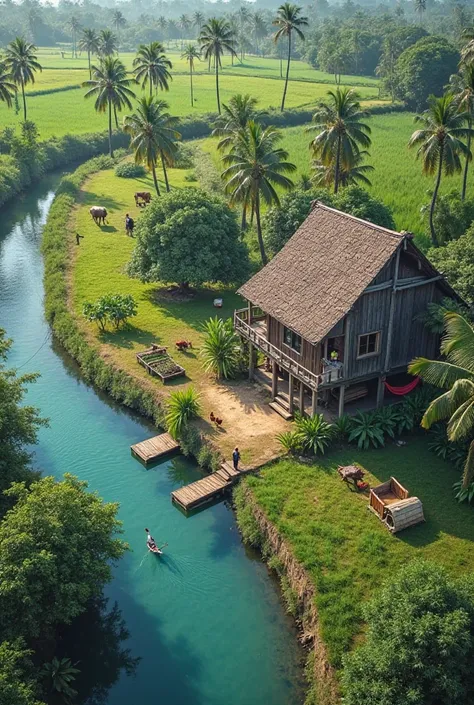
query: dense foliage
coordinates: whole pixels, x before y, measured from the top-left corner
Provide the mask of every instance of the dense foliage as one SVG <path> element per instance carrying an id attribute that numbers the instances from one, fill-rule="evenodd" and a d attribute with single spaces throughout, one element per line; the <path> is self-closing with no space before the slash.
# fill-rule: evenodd
<path id="1" fill-rule="evenodd" d="M 236 373 L 239 365 L 240 353 L 240 339 L 235 333 L 233 326 L 232 320 L 224 321 L 216 316 L 205 322 L 204 327 L 205 337 L 202 345 L 201 354 L 204 366 L 207 371 L 211 371 L 216 375 L 217 379 L 226 378 L 232 378 Z"/>
<path id="2" fill-rule="evenodd" d="M 172 192 L 159 199 L 155 199 L 142 215 L 135 229 L 137 243 L 129 267 L 129 273 L 145 281 L 177 282 L 183 287 L 211 282 L 231 283 L 244 279 L 248 271 L 248 259 L 246 249 L 240 238 L 235 215 L 226 204 L 219 199 L 196 189 L 191 188 Z"/>
<path id="3" fill-rule="evenodd" d="M 176 390 L 170 394 L 166 415 L 166 422 L 168 431 L 173 438 L 179 438 L 183 430 L 191 420 L 198 416 L 200 411 L 199 393 L 191 386 L 183 390 Z"/>
<path id="4" fill-rule="evenodd" d="M 101 297 L 96 302 L 85 302 L 83 306 L 83 316 L 90 322 L 96 322 L 101 331 L 105 331 L 108 323 L 110 323 L 116 331 L 125 325 L 130 318 L 137 315 L 137 305 L 132 295 L 118 294 L 108 294 Z"/>
<path id="5" fill-rule="evenodd" d="M 115 169 L 115 173 L 118 177 L 134 179 L 143 177 L 147 173 L 143 165 L 127 161 L 124 161 L 118 165 Z"/>
<path id="6" fill-rule="evenodd" d="M 434 564 L 419 561 L 411 563 L 373 599 L 365 611 L 368 627 L 365 642 L 345 659 L 343 675 L 344 702 L 348 705 L 408 705 L 463 705 L 474 698 L 474 679 L 471 666 L 474 655 L 474 584 L 472 576 L 459 580 L 451 580 L 443 569 Z"/>
<path id="7" fill-rule="evenodd" d="M 437 248 L 431 248 L 428 253 L 429 258 L 433 263 L 435 267 L 445 275 L 449 282 L 462 297 L 470 304 L 474 303 L 474 226 L 471 226 L 466 232 L 457 239 L 447 243 L 445 246 Z"/>

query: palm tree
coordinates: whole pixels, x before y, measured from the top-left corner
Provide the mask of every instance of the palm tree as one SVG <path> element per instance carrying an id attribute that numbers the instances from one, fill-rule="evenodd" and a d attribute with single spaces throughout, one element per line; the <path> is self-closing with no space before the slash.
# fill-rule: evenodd
<path id="1" fill-rule="evenodd" d="M 256 52 L 258 55 L 259 51 L 259 41 L 265 37 L 267 33 L 267 26 L 263 12 L 258 11 L 253 14 L 251 19 L 252 27 L 252 32 L 255 44 Z"/>
<path id="2" fill-rule="evenodd" d="M 65 702 L 69 702 L 77 695 L 77 691 L 73 689 L 71 684 L 80 672 L 71 662 L 70 658 L 60 658 L 54 657 L 50 663 L 45 663 L 40 672 L 41 676 L 49 681 L 50 691 L 61 695 Z"/>
<path id="3" fill-rule="evenodd" d="M 235 374 L 238 368 L 239 363 L 240 343 L 239 339 L 235 332 L 230 320 L 226 321 L 216 316 L 210 319 L 203 324 L 205 335 L 201 350 L 201 355 L 203 359 L 203 365 L 206 370 L 214 372 L 218 380 L 225 378 L 232 378 Z"/>
<path id="4" fill-rule="evenodd" d="M 6 103 L 8 108 L 12 106 L 12 101 L 13 95 L 17 90 L 17 85 L 13 82 L 10 71 L 5 62 L 0 57 L 0 100 Z"/>
<path id="5" fill-rule="evenodd" d="M 36 51 L 36 46 L 28 42 L 22 38 L 18 37 L 7 45 L 5 56 L 5 65 L 10 74 L 12 80 L 16 85 L 20 85 L 22 94 L 24 119 L 26 122 L 27 116 L 25 85 L 30 83 L 34 84 L 35 80 L 34 74 L 37 70 L 42 71 L 42 67 L 37 60 Z"/>
<path id="6" fill-rule="evenodd" d="M 131 110 L 132 106 L 130 98 L 136 97 L 134 93 L 129 87 L 133 80 L 128 77 L 126 69 L 124 65 L 118 58 L 110 56 L 106 56 L 101 62 L 99 66 L 92 66 L 93 79 L 82 83 L 83 86 L 89 88 L 84 98 L 95 97 L 95 110 L 98 112 L 108 112 L 109 154 L 113 157 L 112 136 L 112 106 L 115 110 L 119 110 L 124 106 Z"/>
<path id="7" fill-rule="evenodd" d="M 167 112 L 168 104 L 151 96 L 141 98 L 135 113 L 130 116 L 126 116 L 124 120 L 124 131 L 131 135 L 131 149 L 135 152 L 135 163 L 145 163 L 152 172 L 156 193 L 160 196 L 160 191 L 156 174 L 156 166 L 159 158 L 161 159 L 167 191 L 170 191 L 165 162 L 172 163 L 177 149 L 176 140 L 180 139 L 181 134 L 174 128 L 178 121 Z"/>
<path id="8" fill-rule="evenodd" d="M 286 35 L 288 38 L 288 47 L 287 66 L 284 90 L 281 105 L 281 109 L 283 112 L 286 97 L 289 75 L 292 46 L 292 35 L 294 31 L 301 40 L 305 39 L 304 35 L 300 28 L 308 25 L 308 21 L 306 17 L 301 16 L 302 8 L 294 4 L 287 2 L 279 7 L 276 18 L 274 19 L 273 24 L 279 27 L 274 36 L 275 44 Z"/>
<path id="9" fill-rule="evenodd" d="M 312 119 L 316 124 L 306 129 L 319 132 L 310 145 L 315 156 L 326 166 L 334 162 L 334 192 L 337 194 L 340 185 L 341 171 L 349 169 L 354 163 L 355 156 L 359 151 L 359 145 L 367 149 L 370 145 L 370 127 L 361 120 L 369 116 L 368 112 L 361 110 L 357 92 L 351 89 L 338 87 L 333 91 L 328 91 L 329 103 L 320 102 Z"/>
<path id="10" fill-rule="evenodd" d="M 248 23 L 250 19 L 251 15 L 249 8 L 244 5 L 241 5 L 237 13 L 238 18 L 239 22 L 239 30 L 238 34 L 240 50 L 240 60 L 242 64 L 244 59 L 245 42 L 246 34 L 245 30 Z"/>
<path id="11" fill-rule="evenodd" d="M 178 438 L 184 428 L 190 420 L 198 416 L 200 412 L 200 394 L 191 386 L 183 390 L 177 390 L 171 393 L 169 398 L 167 410 L 165 418 L 168 431 L 173 438 Z"/>
<path id="12" fill-rule="evenodd" d="M 419 16 L 419 20 L 421 25 L 423 22 L 423 15 L 426 10 L 426 0 L 414 0 L 414 6 L 415 12 L 417 12 Z"/>
<path id="13" fill-rule="evenodd" d="M 183 48 L 184 35 L 186 34 L 191 26 L 191 21 L 189 17 L 185 14 L 182 14 L 179 19 L 178 22 L 181 32 L 181 48 Z"/>
<path id="14" fill-rule="evenodd" d="M 101 30 L 99 38 L 99 52 L 102 57 L 108 57 L 113 55 L 117 50 L 117 38 L 115 34 L 110 30 Z"/>
<path id="15" fill-rule="evenodd" d="M 451 91 L 455 97 L 456 102 L 460 111 L 467 114 L 467 123 L 470 130 L 472 129 L 474 118 L 474 64 L 470 63 L 468 64 L 461 64 L 458 74 L 452 75 L 450 79 Z M 467 147 L 469 154 L 466 158 L 464 168 L 461 196 L 461 200 L 465 200 L 467 185 L 468 167 L 472 158 L 471 149 L 471 132 L 469 132 L 467 139 Z"/>
<path id="16" fill-rule="evenodd" d="M 200 52 L 195 44 L 189 43 L 184 49 L 181 58 L 187 60 L 185 61 L 189 64 L 190 74 L 191 104 L 194 107 L 193 88 L 193 79 L 194 63 L 196 59 L 200 61 Z"/>
<path id="17" fill-rule="evenodd" d="M 339 186 L 344 187 L 355 184 L 362 183 L 369 186 L 372 185 L 370 180 L 366 174 L 375 170 L 373 166 L 362 163 L 364 157 L 371 155 L 365 150 L 354 152 L 352 159 L 352 163 L 344 165 L 340 168 L 339 175 Z M 328 163 L 318 160 L 314 160 L 312 166 L 314 173 L 312 181 L 315 185 L 328 188 L 334 184 L 335 178 L 335 160 L 331 157 Z"/>
<path id="18" fill-rule="evenodd" d="M 421 425 L 427 429 L 440 420 L 448 419 L 447 431 L 449 440 L 454 441 L 469 439 L 470 443 L 467 458 L 465 463 L 462 484 L 463 489 L 469 487 L 474 477 L 474 442 L 473 438 L 474 426 L 474 328 L 464 317 L 457 313 L 450 312 L 445 315 L 445 335 L 442 341 L 441 352 L 445 359 L 432 361 L 424 358 L 417 358 L 409 365 L 409 372 L 420 377 L 428 383 L 447 390 L 430 404 L 423 417 Z"/>
<path id="19" fill-rule="evenodd" d="M 155 41 L 147 45 L 143 44 L 139 46 L 136 57 L 133 62 L 135 78 L 138 84 L 140 82 L 143 89 L 149 84 L 150 97 L 154 88 L 169 91 L 169 85 L 168 81 L 173 79 L 170 73 L 172 66 L 171 62 L 164 53 L 164 46 L 159 42 Z"/>
<path id="20" fill-rule="evenodd" d="M 82 36 L 79 42 L 79 47 L 81 51 L 87 51 L 88 58 L 89 78 L 90 80 L 92 78 L 91 65 L 91 54 L 99 54 L 99 38 L 94 29 L 87 29 L 83 29 Z"/>
<path id="21" fill-rule="evenodd" d="M 466 40 L 466 44 L 461 51 L 461 58 L 462 62 L 466 64 L 472 62 L 474 58 L 474 27 L 467 27 L 462 33 L 462 39 Z"/>
<path id="22" fill-rule="evenodd" d="M 126 25 L 126 21 L 123 13 L 119 10 L 114 10 L 112 16 L 112 24 L 116 31 L 117 35 L 117 52 L 119 48 L 120 33 L 120 29 Z"/>
<path id="23" fill-rule="evenodd" d="M 219 67 L 222 66 L 221 59 L 225 52 L 236 55 L 234 48 L 234 42 L 229 24 L 226 20 L 222 19 L 211 18 L 203 27 L 200 34 L 199 41 L 201 45 L 201 50 L 204 54 L 204 58 L 209 59 L 213 58 L 215 66 L 216 86 L 218 113 L 221 113 L 219 89 Z"/>
<path id="24" fill-rule="evenodd" d="M 76 44 L 77 38 L 77 34 L 81 28 L 81 24 L 77 17 L 72 16 L 69 21 L 68 25 L 71 30 L 72 36 L 72 54 L 73 58 L 77 58 L 77 48 Z"/>
<path id="25" fill-rule="evenodd" d="M 469 117 L 466 112 L 462 113 L 458 111 L 456 102 L 452 94 L 448 93 L 439 98 L 430 95 L 429 102 L 429 108 L 421 115 L 415 116 L 415 122 L 421 123 L 423 127 L 413 133 L 408 145 L 410 148 L 419 145 L 416 158 L 421 157 L 423 173 L 430 175 L 436 174 L 436 179 L 431 201 L 429 219 L 431 236 L 434 247 L 438 245 L 433 219 L 435 206 L 442 174 L 451 175 L 462 170 L 460 154 L 468 158 L 470 153 L 461 138 L 468 137 L 472 132 L 471 128 L 464 126 Z"/>
<path id="26" fill-rule="evenodd" d="M 161 31 L 163 36 L 163 40 L 165 40 L 166 36 L 166 32 L 168 25 L 168 21 L 165 16 L 161 15 L 158 17 L 157 24 L 158 26 Z"/>
<path id="27" fill-rule="evenodd" d="M 193 25 L 197 30 L 197 36 L 199 37 L 201 30 L 203 23 L 204 25 L 205 19 L 204 14 L 198 11 L 195 11 L 193 14 L 192 21 Z"/>
<path id="28" fill-rule="evenodd" d="M 283 174 L 296 171 L 297 166 L 287 161 L 288 153 L 276 144 L 282 139 L 280 133 L 272 127 L 263 128 L 261 124 L 252 120 L 244 131 L 240 132 L 235 144 L 231 151 L 222 158 L 226 168 L 221 177 L 226 181 L 225 190 L 230 194 L 231 202 L 237 202 L 250 203 L 255 214 L 258 240 L 263 265 L 268 262 L 264 246 L 261 225 L 261 198 L 268 205 L 274 205 L 279 206 L 279 198 L 275 186 L 288 190 L 293 187 L 293 181 Z"/>

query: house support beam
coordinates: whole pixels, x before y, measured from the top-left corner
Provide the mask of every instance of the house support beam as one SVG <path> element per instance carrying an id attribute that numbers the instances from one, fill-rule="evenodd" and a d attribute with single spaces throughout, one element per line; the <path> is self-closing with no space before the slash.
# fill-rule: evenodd
<path id="1" fill-rule="evenodd" d="M 339 401 L 338 414 L 339 418 L 344 415 L 344 407 L 345 389 L 345 385 L 341 385 L 340 390 L 339 397 Z"/>
<path id="2" fill-rule="evenodd" d="M 294 413 L 294 409 L 293 388 L 293 376 L 290 372 L 289 377 L 289 393 L 288 391 L 289 397 L 289 413 L 292 414 Z"/>
<path id="3" fill-rule="evenodd" d="M 312 403 L 311 412 L 312 416 L 315 416 L 317 412 L 317 405 L 318 395 L 317 391 L 313 389 L 312 392 Z"/>
<path id="4" fill-rule="evenodd" d="M 302 381 L 300 381 L 299 392 L 299 410 L 301 415 L 303 416 L 305 412 L 304 403 L 304 385 Z"/>
<path id="5" fill-rule="evenodd" d="M 379 408 L 383 406 L 385 387 L 384 380 L 384 376 L 379 376 L 378 380 L 377 393 L 376 403 L 376 407 Z"/>
<path id="6" fill-rule="evenodd" d="M 272 361 L 272 399 L 274 400 L 276 397 L 278 393 L 278 377 L 279 369 L 278 364 L 274 361 Z"/>
<path id="7" fill-rule="evenodd" d="M 254 376 L 254 365 L 255 357 L 254 348 L 253 344 L 249 341 L 249 380 L 253 380 Z"/>

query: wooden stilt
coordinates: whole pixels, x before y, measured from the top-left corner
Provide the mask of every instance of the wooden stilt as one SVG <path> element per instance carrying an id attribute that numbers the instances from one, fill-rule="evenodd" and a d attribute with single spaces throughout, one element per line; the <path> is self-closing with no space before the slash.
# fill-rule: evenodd
<path id="1" fill-rule="evenodd" d="M 317 412 L 317 404 L 318 394 L 316 390 L 312 390 L 312 403 L 311 412 L 312 416 L 315 416 Z"/>
<path id="2" fill-rule="evenodd" d="M 254 376 L 254 348 L 253 344 L 249 341 L 249 380 L 253 380 Z"/>
<path id="3" fill-rule="evenodd" d="M 278 365 L 274 360 L 272 363 L 272 397 L 274 400 L 278 393 L 278 374 L 279 370 Z"/>
<path id="4" fill-rule="evenodd" d="M 304 386 L 303 382 L 300 382 L 299 393 L 299 410 L 301 415 L 303 416 L 305 412 L 304 403 Z"/>
<path id="5" fill-rule="evenodd" d="M 289 393 L 288 391 L 289 397 L 289 410 L 290 414 L 293 414 L 294 410 L 293 388 L 293 376 L 290 372 L 289 377 Z"/>
<path id="6" fill-rule="evenodd" d="M 339 400 L 338 416 L 340 417 L 343 416 L 344 412 L 344 403 L 345 389 L 345 385 L 341 385 L 340 389 Z"/>
<path id="7" fill-rule="evenodd" d="M 385 387 L 384 382 L 384 377 L 380 376 L 379 376 L 378 380 L 376 406 L 379 408 L 383 406 L 384 396 Z"/>

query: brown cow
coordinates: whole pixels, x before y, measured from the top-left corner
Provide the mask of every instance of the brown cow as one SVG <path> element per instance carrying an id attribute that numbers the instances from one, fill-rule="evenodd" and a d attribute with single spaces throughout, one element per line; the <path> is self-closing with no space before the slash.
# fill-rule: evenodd
<path id="1" fill-rule="evenodd" d="M 151 196 L 150 192 L 137 192 L 134 194 L 135 202 L 135 203 L 137 207 L 141 206 L 145 206 L 151 202 Z"/>
<path id="2" fill-rule="evenodd" d="M 105 224 L 107 215 L 108 215 L 107 210 L 105 207 L 96 206 L 92 206 L 89 211 L 91 216 L 96 224 Z"/>

